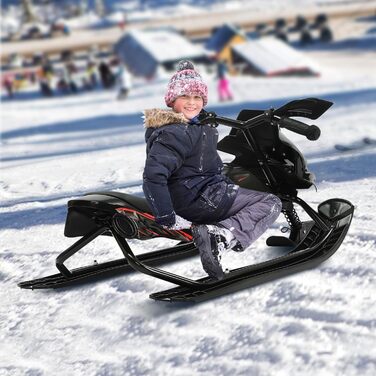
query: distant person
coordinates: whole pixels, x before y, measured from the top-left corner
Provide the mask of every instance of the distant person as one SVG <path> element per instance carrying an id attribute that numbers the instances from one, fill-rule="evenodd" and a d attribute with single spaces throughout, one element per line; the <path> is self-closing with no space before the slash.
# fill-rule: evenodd
<path id="1" fill-rule="evenodd" d="M 37 78 L 36 73 L 35 71 L 31 71 L 28 77 L 29 77 L 29 81 L 31 84 L 35 84 L 37 82 Z"/>
<path id="2" fill-rule="evenodd" d="M 13 69 L 22 68 L 23 64 L 23 59 L 20 55 L 16 53 L 12 53 L 9 59 L 9 67 Z"/>
<path id="3" fill-rule="evenodd" d="M 124 65 L 120 64 L 119 66 L 119 70 L 117 76 L 117 81 L 119 89 L 117 100 L 122 100 L 126 99 L 132 86 L 132 80 L 131 75 L 127 69 Z"/>
<path id="4" fill-rule="evenodd" d="M 300 37 L 300 44 L 303 45 L 307 45 L 313 43 L 313 41 L 314 41 L 311 33 L 309 29 L 308 28 L 304 28 L 301 32 Z"/>
<path id="5" fill-rule="evenodd" d="M 331 30 L 328 26 L 324 26 L 320 28 L 320 33 L 319 38 L 321 42 L 326 42 L 324 43 L 332 42 L 333 40 L 333 34 Z"/>
<path id="6" fill-rule="evenodd" d="M 70 29 L 68 25 L 66 24 L 64 24 L 63 27 L 63 31 L 64 35 L 68 35 L 66 36 L 70 35 Z"/>
<path id="7" fill-rule="evenodd" d="M 93 88 L 90 82 L 87 78 L 88 77 L 82 77 L 81 80 L 81 86 L 84 91 L 89 91 L 93 89 Z"/>
<path id="8" fill-rule="evenodd" d="M 3 86 L 4 86 L 7 92 L 9 98 L 13 98 L 14 94 L 13 87 L 13 78 L 9 75 L 5 75 L 3 82 Z"/>
<path id="9" fill-rule="evenodd" d="M 126 26 L 126 14 L 124 13 L 123 12 L 121 20 L 118 23 L 118 25 L 121 31 L 124 31 Z"/>
<path id="10" fill-rule="evenodd" d="M 229 81 L 227 75 L 228 69 L 225 61 L 218 61 L 217 66 L 217 74 L 218 84 L 217 88 L 218 92 L 218 96 L 220 101 L 224 101 L 229 100 L 230 102 L 233 98 L 233 95 L 231 91 L 229 85 L 230 87 Z"/>
<path id="11" fill-rule="evenodd" d="M 50 78 L 49 74 L 44 72 L 42 68 L 39 78 L 39 87 L 40 85 L 41 94 L 44 96 L 49 97 L 53 95 L 53 90 L 51 89 L 50 82 Z"/>
<path id="12" fill-rule="evenodd" d="M 44 56 L 41 62 L 42 63 L 42 67 L 43 73 L 50 76 L 51 77 L 54 73 L 54 71 L 53 66 L 51 62 L 48 58 L 49 57 Z"/>
<path id="13" fill-rule="evenodd" d="M 71 92 L 73 93 L 77 93 L 78 91 L 77 78 L 78 70 L 74 62 L 72 61 L 71 61 L 66 64 L 66 69 L 68 81 L 68 85 Z"/>
<path id="14" fill-rule="evenodd" d="M 110 67 L 106 62 L 102 61 L 99 65 L 99 67 L 98 68 L 103 87 L 106 88 L 110 88 L 114 85 L 115 79 Z"/>
<path id="15" fill-rule="evenodd" d="M 27 76 L 23 73 L 16 73 L 14 76 L 13 81 L 13 85 L 12 83 L 13 89 L 14 91 L 18 91 L 27 86 L 28 80 L 27 81 Z"/>
<path id="16" fill-rule="evenodd" d="M 70 90 L 69 88 L 67 74 L 66 69 L 64 66 L 63 68 L 59 74 L 58 75 L 57 90 L 62 94 L 69 94 Z"/>
<path id="17" fill-rule="evenodd" d="M 96 63 L 93 61 L 89 60 L 87 64 L 86 70 L 86 74 L 92 89 L 95 89 L 98 85 L 98 81 L 96 71 Z"/>
<path id="18" fill-rule="evenodd" d="M 92 45 L 89 49 L 88 53 L 88 57 L 87 57 L 89 62 L 94 63 L 96 66 L 98 51 L 98 47 L 94 45 Z"/>

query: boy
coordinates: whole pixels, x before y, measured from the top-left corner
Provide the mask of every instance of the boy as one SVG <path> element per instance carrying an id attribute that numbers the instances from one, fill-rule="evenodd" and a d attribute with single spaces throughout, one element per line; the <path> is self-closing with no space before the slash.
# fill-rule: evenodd
<path id="1" fill-rule="evenodd" d="M 188 61 L 180 61 L 177 71 L 170 80 L 165 97 L 166 104 L 173 111 L 159 109 L 145 110 L 145 119 L 147 150 L 147 157 L 143 177 L 143 190 L 157 223 L 169 229 L 178 230 L 192 227 L 192 232 L 195 244 L 199 250 L 204 269 L 212 279 L 221 279 L 225 276 L 221 263 L 221 256 L 226 250 L 242 251 L 257 239 L 277 218 L 281 210 L 282 204 L 278 197 L 268 193 L 254 191 L 242 188 L 236 185 L 222 173 L 223 165 L 217 152 L 218 132 L 214 126 L 200 124 L 198 116 L 203 107 L 207 104 L 208 90 L 199 73 L 195 71 L 193 64 Z"/>

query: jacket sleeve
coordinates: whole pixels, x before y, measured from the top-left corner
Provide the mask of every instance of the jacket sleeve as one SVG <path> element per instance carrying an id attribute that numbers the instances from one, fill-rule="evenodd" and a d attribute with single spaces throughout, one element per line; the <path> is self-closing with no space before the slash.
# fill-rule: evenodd
<path id="1" fill-rule="evenodd" d="M 148 145 L 149 150 L 145 165 L 143 176 L 143 190 L 146 198 L 153 213 L 156 218 L 156 222 L 162 225 L 169 226 L 175 224 L 175 214 L 168 187 L 168 180 L 171 175 L 181 167 L 186 157 L 192 149 L 192 141 L 184 126 L 180 125 L 174 125 L 172 126 L 167 126 L 160 130 L 156 131 L 149 140 Z"/>

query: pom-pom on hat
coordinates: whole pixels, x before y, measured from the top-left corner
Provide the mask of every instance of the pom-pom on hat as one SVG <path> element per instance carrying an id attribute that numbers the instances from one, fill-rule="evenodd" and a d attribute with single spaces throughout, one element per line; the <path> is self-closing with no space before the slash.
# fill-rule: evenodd
<path id="1" fill-rule="evenodd" d="M 201 76 L 195 69 L 193 63 L 187 60 L 183 60 L 178 63 L 177 71 L 171 78 L 169 82 L 165 96 L 165 102 L 168 107 L 172 107 L 175 100 L 180 96 L 185 95 L 196 94 L 200 95 L 203 99 L 203 105 L 206 106 L 208 99 L 208 89 Z"/>

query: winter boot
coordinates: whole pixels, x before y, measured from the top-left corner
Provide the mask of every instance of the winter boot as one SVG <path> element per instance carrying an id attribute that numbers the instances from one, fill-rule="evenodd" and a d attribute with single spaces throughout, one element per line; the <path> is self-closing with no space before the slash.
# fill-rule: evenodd
<path id="1" fill-rule="evenodd" d="M 199 251 L 203 268 L 211 278 L 218 280 L 223 279 L 224 273 L 221 263 L 222 255 L 229 250 L 239 251 L 243 250 L 240 244 L 236 239 L 230 230 L 226 229 L 226 228 L 213 225 L 198 225 L 192 227 L 192 232 L 195 244 Z"/>

